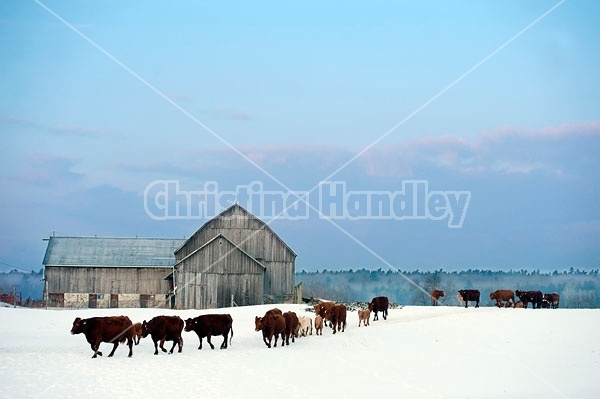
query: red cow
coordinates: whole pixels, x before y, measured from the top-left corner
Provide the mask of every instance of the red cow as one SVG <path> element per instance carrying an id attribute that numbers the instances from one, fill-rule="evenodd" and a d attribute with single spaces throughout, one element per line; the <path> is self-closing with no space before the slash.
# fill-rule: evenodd
<path id="1" fill-rule="evenodd" d="M 437 306 L 439 303 L 439 299 L 440 297 L 444 297 L 445 294 L 444 291 L 440 290 L 434 290 L 436 289 L 432 290 L 430 294 L 432 301 L 432 306 Z"/>
<path id="2" fill-rule="evenodd" d="M 293 344 L 295 341 L 295 332 L 299 325 L 299 321 L 297 316 L 295 312 L 289 311 L 283 314 L 284 319 L 286 324 L 285 331 L 285 342 L 289 347 L 289 339 L 291 334 Z"/>
<path id="3" fill-rule="evenodd" d="M 173 341 L 173 346 L 168 353 L 172 354 L 176 345 L 179 345 L 178 352 L 182 353 L 183 341 L 181 335 L 184 325 L 183 320 L 177 316 L 156 316 L 147 323 L 145 319 L 142 324 L 142 337 L 145 338 L 150 334 L 155 346 L 155 350 L 154 355 L 158 355 L 158 341 L 160 341 L 160 347 L 163 352 L 168 352 L 164 347 L 165 341 Z"/>
<path id="4" fill-rule="evenodd" d="M 99 351 L 100 342 L 112 343 L 114 346 L 108 357 L 112 357 L 119 343 L 126 343 L 129 347 L 129 352 L 128 357 L 132 356 L 133 337 L 132 322 L 127 316 L 114 316 L 110 317 L 95 317 L 86 319 L 82 319 L 78 317 L 74 320 L 70 334 L 78 334 L 83 333 L 94 352 L 92 358 L 96 358 L 98 355 L 102 356 L 102 352 Z"/>
<path id="5" fill-rule="evenodd" d="M 281 335 L 282 341 L 282 348 L 285 344 L 285 332 L 286 324 L 285 319 L 282 315 L 276 314 L 267 314 L 263 317 L 255 317 L 255 331 L 262 331 L 263 339 L 264 342 L 268 348 L 271 348 L 271 344 L 273 337 L 275 337 L 274 346 L 275 348 L 277 345 L 277 340 L 279 335 Z"/>
<path id="6" fill-rule="evenodd" d="M 188 318 L 185 323 L 185 332 L 195 331 L 198 336 L 200 343 L 198 349 L 202 350 L 202 341 L 205 336 L 212 350 L 214 346 L 211 342 L 211 337 L 222 335 L 224 339 L 219 349 L 226 349 L 228 345 L 228 336 L 231 331 L 230 344 L 233 335 L 232 324 L 232 317 L 228 314 L 207 314 L 193 318 Z"/>
<path id="7" fill-rule="evenodd" d="M 330 314 L 331 318 L 330 319 L 330 323 L 333 330 L 333 334 L 337 333 L 336 332 L 336 326 L 338 331 L 345 332 L 346 322 L 346 318 L 347 310 L 345 305 L 340 304 L 335 306 L 331 309 Z"/>

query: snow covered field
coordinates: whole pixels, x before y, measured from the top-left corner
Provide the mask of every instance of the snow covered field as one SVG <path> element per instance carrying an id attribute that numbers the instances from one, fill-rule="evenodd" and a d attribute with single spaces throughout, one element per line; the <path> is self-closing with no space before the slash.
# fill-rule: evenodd
<path id="1" fill-rule="evenodd" d="M 347 331 L 334 335 L 327 327 L 322 335 L 300 338 L 288 347 L 267 349 L 260 333 L 254 331 L 254 316 L 261 316 L 274 305 L 212 310 L 110 309 L 54 310 L 0 308 L 0 398 L 298 398 L 325 397 L 348 398 L 369 397 L 392 398 L 402 397 L 451 398 L 600 398 L 600 310 L 552 310 L 440 307 L 407 307 L 390 310 L 388 320 L 371 321 L 371 326 L 358 328 L 357 312 L 349 312 Z M 112 359 L 106 357 L 112 345 L 104 343 L 100 346 L 105 356 L 91 360 L 92 352 L 83 335 L 69 335 L 74 318 L 125 314 L 135 322 L 161 315 L 178 315 L 184 319 L 206 313 L 230 313 L 233 318 L 233 343 L 227 350 L 218 350 L 222 337 L 212 339 L 217 349 L 211 351 L 206 344 L 199 352 L 196 333 L 183 332 L 184 348 L 182 353 L 153 355 L 153 345 L 149 336 L 136 347 L 132 358 L 127 358 L 127 347 L 120 345 Z M 281 309 L 314 316 L 303 305 L 275 305 Z"/>

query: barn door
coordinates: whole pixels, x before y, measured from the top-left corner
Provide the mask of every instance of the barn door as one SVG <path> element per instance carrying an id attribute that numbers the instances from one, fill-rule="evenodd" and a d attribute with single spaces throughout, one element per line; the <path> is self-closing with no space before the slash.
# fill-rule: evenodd
<path id="1" fill-rule="evenodd" d="M 110 307 L 113 308 L 118 308 L 118 294 L 111 294 L 110 301 Z"/>
<path id="2" fill-rule="evenodd" d="M 49 293 L 49 302 L 48 306 L 51 307 L 64 307 L 64 293 Z"/>
<path id="3" fill-rule="evenodd" d="M 89 294 L 89 308 L 97 308 L 97 294 Z"/>
<path id="4" fill-rule="evenodd" d="M 143 308 L 148 308 L 149 298 L 150 300 L 150 295 L 142 294 L 140 294 L 140 307 Z"/>

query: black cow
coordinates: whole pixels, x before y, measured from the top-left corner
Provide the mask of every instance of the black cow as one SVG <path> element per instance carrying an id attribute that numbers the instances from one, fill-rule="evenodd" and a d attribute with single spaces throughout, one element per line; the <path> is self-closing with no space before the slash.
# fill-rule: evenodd
<path id="1" fill-rule="evenodd" d="M 101 342 L 113 343 L 113 347 L 108 357 L 112 357 L 119 343 L 127 342 L 129 349 L 128 357 L 132 356 L 133 337 L 132 322 L 127 316 L 113 316 L 111 317 L 94 317 L 86 319 L 76 318 L 73 323 L 71 334 L 78 334 L 83 333 L 94 352 L 92 358 L 96 358 L 98 355 L 102 356 L 102 352 L 98 351 Z"/>
<path id="2" fill-rule="evenodd" d="M 212 350 L 214 346 L 211 342 L 211 337 L 222 335 L 224 340 L 219 349 L 226 349 L 228 346 L 228 335 L 231 331 L 230 343 L 233 336 L 232 323 L 232 317 L 228 314 L 209 314 L 207 315 L 203 315 L 193 318 L 188 318 L 185 323 L 185 332 L 195 331 L 198 336 L 200 343 L 198 350 L 202 349 L 202 341 L 205 336 Z"/>
<path id="3" fill-rule="evenodd" d="M 172 354 L 176 345 L 179 344 L 178 352 L 182 353 L 183 341 L 181 335 L 184 325 L 183 320 L 177 316 L 156 316 L 147 323 L 145 319 L 142 324 L 142 337 L 145 338 L 150 334 L 154 343 L 155 349 L 154 355 L 158 355 L 158 341 L 160 341 L 160 347 L 163 352 L 168 352 L 164 347 L 165 341 L 173 341 L 173 346 L 168 353 Z"/>
<path id="4" fill-rule="evenodd" d="M 523 302 L 523 307 L 526 308 L 528 307 L 528 303 L 531 302 L 534 309 L 540 309 L 542 305 L 543 296 L 542 292 L 538 290 L 524 291 L 516 290 L 515 293 L 518 298 Z"/>
<path id="5" fill-rule="evenodd" d="M 378 320 L 378 313 L 380 310 L 385 321 L 387 318 L 388 313 L 389 301 L 386 296 L 374 297 L 370 303 L 369 302 L 368 309 L 372 312 L 374 312 L 374 321 Z"/>
<path id="6" fill-rule="evenodd" d="M 476 302 L 475 308 L 479 308 L 480 296 L 480 290 L 467 289 L 465 290 L 459 290 L 458 292 L 465 302 L 465 308 L 467 308 L 470 301 L 472 302 Z"/>

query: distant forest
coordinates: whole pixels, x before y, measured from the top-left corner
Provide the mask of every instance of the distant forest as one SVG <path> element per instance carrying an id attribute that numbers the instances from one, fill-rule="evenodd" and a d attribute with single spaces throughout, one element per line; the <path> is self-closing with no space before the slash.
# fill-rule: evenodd
<path id="1" fill-rule="evenodd" d="M 600 308 L 600 270 L 583 271 L 571 268 L 565 271 L 547 273 L 525 270 L 511 271 L 469 270 L 457 272 L 448 272 L 441 270 L 431 272 L 419 271 L 407 271 L 401 272 L 363 269 L 355 270 L 307 272 L 303 271 L 296 273 L 296 284 L 302 282 L 303 296 L 347 302 L 367 301 L 376 296 L 385 295 L 393 302 L 403 305 L 430 305 L 431 301 L 427 293 L 434 289 L 444 290 L 447 295 L 439 302 L 446 305 L 458 305 L 457 294 L 458 289 L 478 289 L 481 293 L 481 306 L 492 306 L 494 302 L 489 300 L 489 293 L 499 289 L 540 290 L 544 293 L 558 292 L 561 296 L 560 308 Z M 0 294 L 12 294 L 14 289 L 24 302 L 28 297 L 39 301 L 43 295 L 43 270 L 28 273 L 13 270 L 7 273 L 0 273 Z M 424 292 L 416 286 L 423 288 Z"/>
<path id="2" fill-rule="evenodd" d="M 532 271 L 523 270 L 513 271 L 470 270 L 455 272 L 447 272 L 441 270 L 430 272 L 418 271 L 409 271 L 357 270 L 308 272 L 304 271 L 296 273 L 296 283 L 302 282 L 303 296 L 347 302 L 356 301 L 367 301 L 376 296 L 387 296 L 390 301 L 403 305 L 431 305 L 431 300 L 428 293 L 435 289 L 444 290 L 446 296 L 439 301 L 442 305 L 458 305 L 457 291 L 461 289 L 478 289 L 481 293 L 481 306 L 493 306 L 495 301 L 489 301 L 489 293 L 499 289 L 539 290 L 545 293 L 556 292 L 560 294 L 560 308 L 600 308 L 600 275 L 599 270 L 583 271 L 572 268 L 568 271 L 543 273 L 538 270 Z"/>

